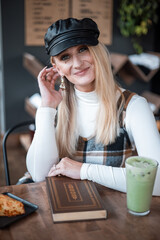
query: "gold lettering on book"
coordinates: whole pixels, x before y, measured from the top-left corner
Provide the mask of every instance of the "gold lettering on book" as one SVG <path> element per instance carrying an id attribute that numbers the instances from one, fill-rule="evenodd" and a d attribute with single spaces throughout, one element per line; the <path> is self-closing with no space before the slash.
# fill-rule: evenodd
<path id="1" fill-rule="evenodd" d="M 69 184 L 68 187 L 69 190 L 72 198 L 75 200 L 78 198 L 75 190 L 73 185 L 71 184 Z"/>
<path id="2" fill-rule="evenodd" d="M 76 183 L 76 182 L 71 183 L 69 182 L 65 182 L 64 185 L 64 189 L 69 203 L 70 202 L 79 202 L 83 201 L 82 195 L 81 194 Z"/>

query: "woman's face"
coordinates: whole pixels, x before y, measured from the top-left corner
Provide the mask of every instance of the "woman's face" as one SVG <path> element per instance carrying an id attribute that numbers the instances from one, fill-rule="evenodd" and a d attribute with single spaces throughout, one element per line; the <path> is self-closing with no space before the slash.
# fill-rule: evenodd
<path id="1" fill-rule="evenodd" d="M 65 76 L 71 83 L 73 83 L 78 90 L 85 92 L 93 91 L 94 89 L 95 71 L 95 67 L 93 58 L 89 51 L 88 47 L 84 45 L 80 45 L 78 46 L 72 47 L 64 51 L 58 55 L 54 57 L 55 66 L 57 70 L 61 76 Z"/>

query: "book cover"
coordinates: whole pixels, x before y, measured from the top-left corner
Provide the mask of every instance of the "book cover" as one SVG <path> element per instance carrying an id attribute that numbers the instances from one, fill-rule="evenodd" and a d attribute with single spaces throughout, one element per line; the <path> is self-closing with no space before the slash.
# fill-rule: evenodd
<path id="1" fill-rule="evenodd" d="M 52 212 L 53 220 L 55 222 L 61 222 L 76 221 L 96 219 L 107 219 L 107 210 L 103 207 L 102 200 L 93 182 L 86 180 L 77 180 L 61 176 L 57 177 L 46 177 L 46 183 L 49 201 Z"/>

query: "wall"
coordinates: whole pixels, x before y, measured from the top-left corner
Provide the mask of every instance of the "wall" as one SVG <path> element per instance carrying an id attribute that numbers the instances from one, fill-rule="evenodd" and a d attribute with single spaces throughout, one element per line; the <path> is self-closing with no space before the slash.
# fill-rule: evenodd
<path id="1" fill-rule="evenodd" d="M 24 52 L 28 52 L 36 56 L 36 58 L 40 59 L 42 63 L 46 65 L 49 61 L 49 59 L 45 52 L 44 47 L 30 47 L 24 46 L 24 0 L 1 0 L 2 6 L 2 20 L 3 42 L 3 50 L 4 72 L 5 105 L 6 115 L 6 126 L 7 128 L 13 125 L 18 122 L 32 118 L 24 111 L 24 99 L 29 96 L 39 91 L 36 80 L 24 69 L 22 60 Z M 124 38 L 120 35 L 119 30 L 117 26 L 117 19 L 118 0 L 114 0 L 114 5 L 113 33 L 113 40 L 112 45 L 108 47 L 110 51 L 128 54 L 132 54 L 134 52 L 131 44 L 130 39 Z M 144 46 L 148 50 L 154 50 L 155 33 L 153 29 L 148 36 Z M 139 83 L 144 86 L 144 83 Z"/>
<path id="2" fill-rule="evenodd" d="M 7 128 L 23 120 L 31 118 L 25 111 L 24 108 L 24 99 L 28 96 L 30 96 L 38 90 L 37 84 L 34 78 L 24 69 L 22 60 L 23 60 L 23 52 L 29 52 L 45 62 L 45 52 L 43 47 L 28 47 L 24 46 L 24 4 L 23 0 L 16 0 L 12 1 L 8 0 L 2 0 L 2 19 L 3 41 L 3 47 L 4 69 L 4 78 L 5 98 L 6 120 L 6 126 Z"/>

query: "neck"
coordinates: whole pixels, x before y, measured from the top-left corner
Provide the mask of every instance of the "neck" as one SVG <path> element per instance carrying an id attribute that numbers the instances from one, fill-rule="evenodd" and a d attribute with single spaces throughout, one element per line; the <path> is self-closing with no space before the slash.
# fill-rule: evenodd
<path id="1" fill-rule="evenodd" d="M 83 86 L 75 85 L 75 89 L 76 89 L 82 92 L 91 92 L 95 90 L 95 81 L 93 81 L 93 82 L 86 86 Z"/>

